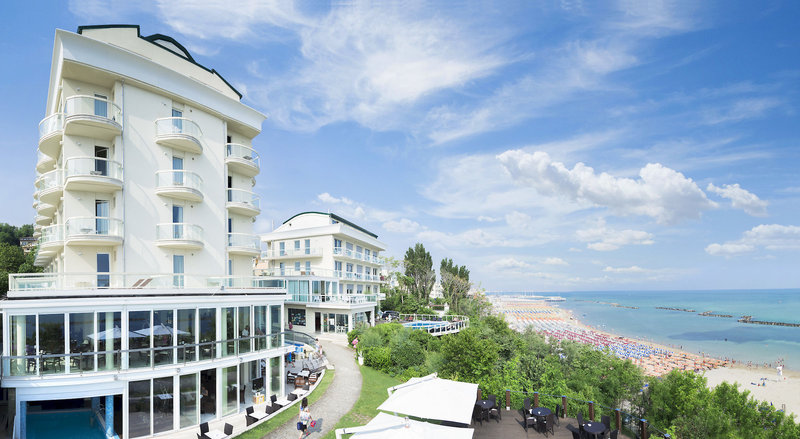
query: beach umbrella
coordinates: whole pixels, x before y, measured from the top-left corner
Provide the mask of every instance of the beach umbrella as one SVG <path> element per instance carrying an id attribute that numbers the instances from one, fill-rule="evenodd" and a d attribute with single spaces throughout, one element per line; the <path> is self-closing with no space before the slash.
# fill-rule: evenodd
<path id="1" fill-rule="evenodd" d="M 145 328 L 134 332 L 139 334 L 144 337 L 152 335 L 159 336 L 176 334 L 180 335 L 183 334 L 187 334 L 187 332 L 175 329 L 168 327 L 163 324 L 159 324 L 154 326 L 150 328 Z"/>
<path id="2" fill-rule="evenodd" d="M 96 338 L 100 340 L 117 339 L 121 338 L 122 334 L 122 330 L 118 327 L 116 325 L 113 329 L 99 332 L 100 333 L 92 334 L 88 335 L 88 337 L 94 339 Z M 128 338 L 140 338 L 145 336 L 138 333 L 128 331 Z"/>

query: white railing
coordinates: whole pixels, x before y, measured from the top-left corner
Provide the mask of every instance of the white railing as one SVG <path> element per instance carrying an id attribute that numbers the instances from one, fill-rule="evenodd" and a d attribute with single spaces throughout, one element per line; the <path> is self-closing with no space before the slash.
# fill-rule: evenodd
<path id="1" fill-rule="evenodd" d="M 56 169 L 43 174 L 36 179 L 35 184 L 37 191 L 44 191 L 56 188 L 63 187 L 63 178 L 64 172 L 60 169 Z"/>
<path id="2" fill-rule="evenodd" d="M 66 220 L 66 234 L 68 238 L 79 236 L 90 235 L 123 237 L 123 222 L 119 219 L 107 217 L 73 217 Z"/>
<path id="3" fill-rule="evenodd" d="M 362 260 L 369 263 L 380 264 L 378 256 L 374 256 L 370 257 L 365 255 L 365 254 L 341 247 L 333 247 L 333 256 L 343 256 L 351 259 L 358 260 Z"/>
<path id="4" fill-rule="evenodd" d="M 176 240 L 203 241 L 203 228 L 197 225 L 186 223 L 161 223 L 156 225 L 156 230 L 157 240 Z"/>
<path id="5" fill-rule="evenodd" d="M 200 128 L 193 120 L 182 117 L 167 117 L 165 118 L 160 118 L 155 121 L 156 127 L 156 133 L 157 137 L 169 137 L 173 136 L 190 137 L 197 139 L 203 136 Z"/>
<path id="6" fill-rule="evenodd" d="M 226 157 L 231 158 L 241 159 L 252 163 L 255 167 L 260 167 L 260 158 L 257 152 L 252 148 L 248 147 L 244 145 L 233 143 L 227 143 L 226 146 Z"/>
<path id="7" fill-rule="evenodd" d="M 268 278 L 255 276 L 216 276 L 164 273 L 21 273 L 9 274 L 9 291 L 83 290 L 88 289 L 153 289 L 218 288 L 222 287 L 235 288 L 261 288 L 282 290 L 286 287 L 283 279 Z M 284 290 L 277 292 L 283 294 Z"/>
<path id="8" fill-rule="evenodd" d="M 302 268 L 298 270 L 293 267 L 287 267 L 282 269 L 279 267 L 273 267 L 275 268 L 259 269 L 256 270 L 257 274 L 261 276 L 280 277 L 314 276 L 315 277 L 333 277 L 333 270 L 312 267 L 308 270 Z"/>
<path id="9" fill-rule="evenodd" d="M 329 303 L 334 304 L 338 303 L 347 304 L 358 304 L 377 303 L 378 299 L 378 295 L 372 294 L 339 294 L 325 295 L 306 293 L 291 293 L 287 300 L 292 302 L 307 303 Z"/>
<path id="10" fill-rule="evenodd" d="M 228 247 L 239 247 L 251 249 L 256 250 L 260 250 L 261 241 L 257 235 L 246 234 L 242 233 L 228 233 Z"/>
<path id="11" fill-rule="evenodd" d="M 160 170 L 156 172 L 156 182 L 157 188 L 183 188 L 196 190 L 201 193 L 203 180 L 196 172 L 184 170 Z"/>
<path id="12" fill-rule="evenodd" d="M 90 157 L 73 157 L 66 160 L 65 175 L 66 179 L 77 176 L 107 177 L 119 180 L 122 180 L 123 174 L 122 165 L 118 162 L 106 158 Z"/>
<path id="13" fill-rule="evenodd" d="M 293 258 L 314 257 L 318 257 L 322 256 L 322 248 L 318 247 L 312 248 L 291 249 L 285 250 L 270 250 L 262 253 L 262 258 L 276 259 L 279 258 Z"/>
<path id="14" fill-rule="evenodd" d="M 39 238 L 39 246 L 53 242 L 63 241 L 64 237 L 64 228 L 63 224 L 56 224 L 41 228 L 41 235 Z"/>
<path id="15" fill-rule="evenodd" d="M 64 111 L 64 118 L 68 119 L 75 116 L 90 116 L 90 117 L 107 119 L 116 123 L 122 126 L 122 112 L 119 106 L 107 99 L 103 98 L 85 95 L 68 96 L 65 100 Z"/>
<path id="16" fill-rule="evenodd" d="M 39 136 L 40 140 L 48 136 L 57 132 L 63 131 L 63 117 L 64 117 L 62 113 L 55 113 L 45 118 L 40 122 L 39 127 Z"/>
<path id="17" fill-rule="evenodd" d="M 461 315 L 447 315 L 407 314 L 399 314 L 398 320 L 406 326 L 411 328 L 424 330 L 433 335 L 440 335 L 457 332 L 469 326 L 469 317 Z"/>
<path id="18" fill-rule="evenodd" d="M 252 192 L 246 190 L 238 189 L 228 189 L 228 202 L 233 203 L 245 204 L 251 206 L 256 209 L 260 209 L 260 197 L 256 194 Z"/>
<path id="19" fill-rule="evenodd" d="M 362 280 L 372 282 L 383 282 L 380 276 L 381 275 L 363 274 L 355 272 L 336 270 L 334 272 L 334 276 L 340 279 L 351 280 Z"/>

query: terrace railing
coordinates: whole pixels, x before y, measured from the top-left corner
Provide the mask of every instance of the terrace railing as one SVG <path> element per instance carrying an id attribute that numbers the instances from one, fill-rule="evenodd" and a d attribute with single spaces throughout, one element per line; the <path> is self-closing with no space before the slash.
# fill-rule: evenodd
<path id="1" fill-rule="evenodd" d="M 257 289 L 278 290 L 270 292 L 284 294 L 285 280 L 255 276 L 213 276 L 167 273 L 92 273 L 19 273 L 9 274 L 9 291 L 15 292 L 87 290 L 131 289 L 140 290 L 164 289 L 213 288 L 226 288 Z"/>
<path id="2" fill-rule="evenodd" d="M 414 329 L 424 330 L 433 335 L 440 335 L 458 332 L 465 328 L 469 327 L 469 317 L 461 315 L 445 315 L 441 316 L 437 314 L 432 315 L 426 314 L 399 314 L 398 321 L 405 323 L 412 322 L 444 322 L 439 325 L 434 324 L 427 327 L 422 326 Z"/>

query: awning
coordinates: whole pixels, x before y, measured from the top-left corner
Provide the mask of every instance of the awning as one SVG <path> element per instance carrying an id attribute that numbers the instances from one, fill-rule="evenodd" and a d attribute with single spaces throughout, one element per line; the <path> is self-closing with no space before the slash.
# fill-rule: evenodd
<path id="1" fill-rule="evenodd" d="M 388 389 L 390 397 L 377 408 L 384 411 L 401 414 L 423 419 L 448 421 L 466 425 L 470 423 L 477 396 L 478 385 L 438 378 L 435 374 L 420 378 L 412 378 L 406 383 Z"/>
<path id="2" fill-rule="evenodd" d="M 413 420 L 406 421 L 404 418 L 384 413 L 380 413 L 365 426 L 340 429 L 336 431 L 337 438 L 344 434 L 352 434 L 351 439 L 467 439 L 471 439 L 473 435 L 473 429 L 467 428 L 450 427 Z"/>

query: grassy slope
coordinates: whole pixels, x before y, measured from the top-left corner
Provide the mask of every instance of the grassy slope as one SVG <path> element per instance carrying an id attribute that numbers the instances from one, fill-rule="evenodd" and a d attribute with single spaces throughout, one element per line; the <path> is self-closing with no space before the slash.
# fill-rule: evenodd
<path id="1" fill-rule="evenodd" d="M 237 437 L 239 439 L 259 439 L 266 436 L 276 429 L 296 416 L 298 412 L 297 407 L 293 407 L 283 412 L 253 429 L 245 432 Z M 334 377 L 335 370 L 331 369 L 326 371 L 320 383 L 308 397 L 310 406 L 325 394 Z"/>
<path id="2" fill-rule="evenodd" d="M 344 415 L 334 427 L 323 439 L 335 439 L 335 430 L 340 428 L 364 425 L 378 414 L 377 407 L 388 398 L 387 388 L 400 384 L 400 381 L 389 375 L 366 366 L 360 366 L 362 377 L 362 387 L 360 396 L 351 411 Z"/>

